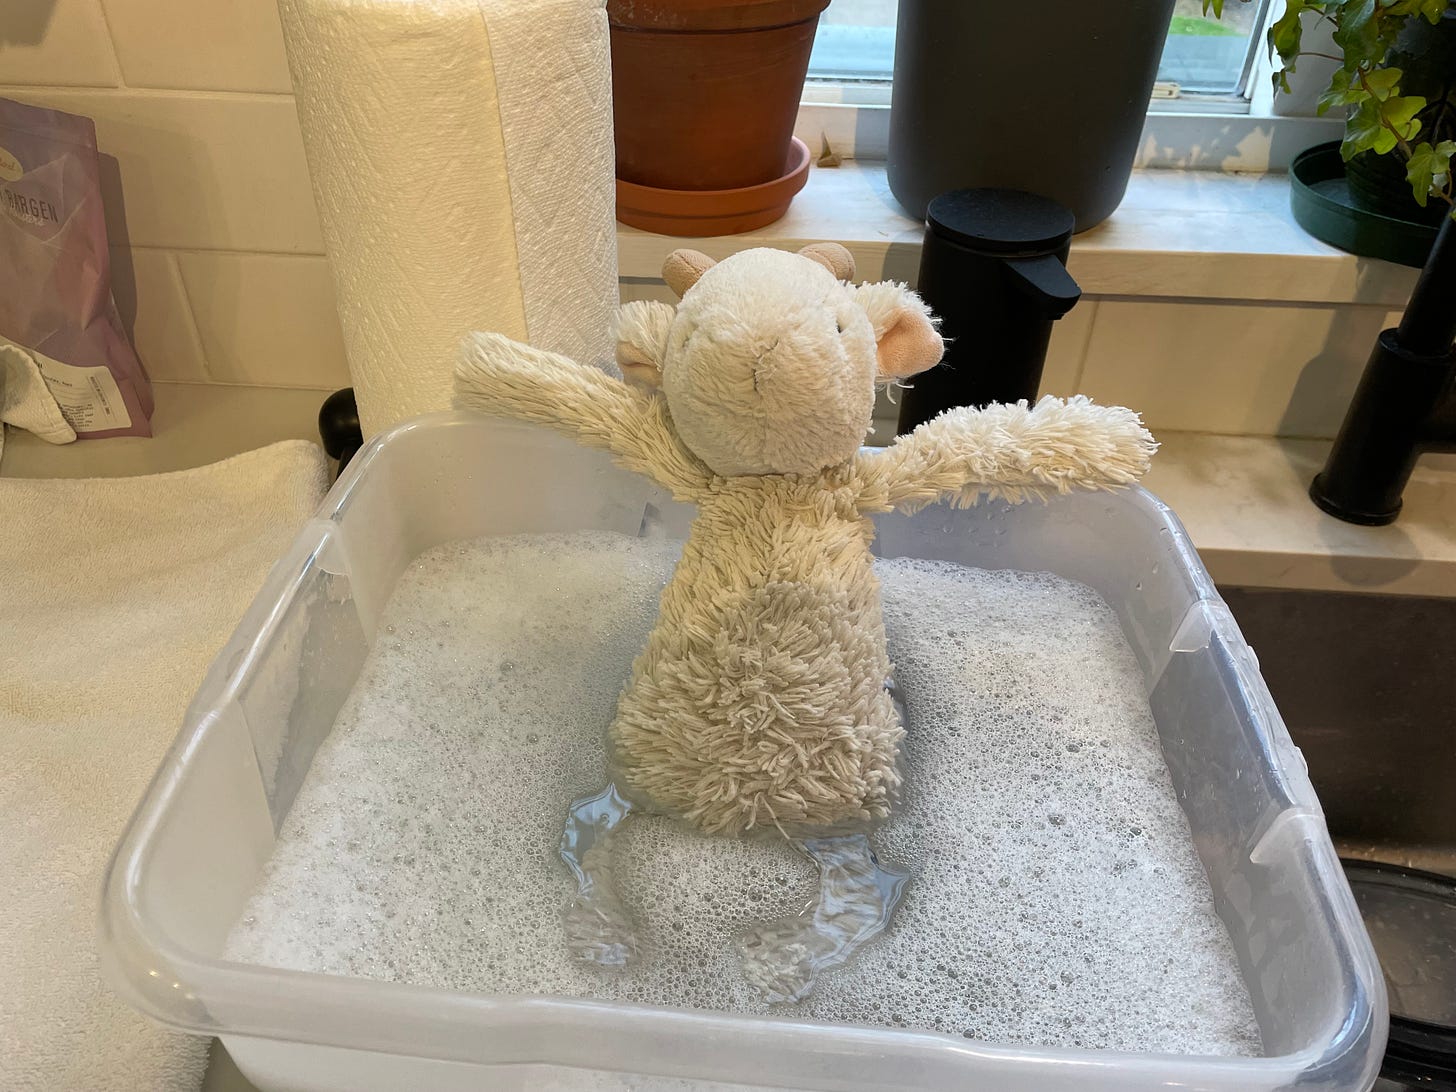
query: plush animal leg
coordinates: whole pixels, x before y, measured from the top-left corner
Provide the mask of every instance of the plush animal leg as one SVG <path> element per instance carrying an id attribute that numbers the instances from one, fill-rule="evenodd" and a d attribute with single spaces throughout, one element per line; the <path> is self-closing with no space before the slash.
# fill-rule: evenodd
<path id="1" fill-rule="evenodd" d="M 566 912 L 565 921 L 568 946 L 580 959 L 603 966 L 623 966 L 636 956 L 637 947 L 631 920 L 617 895 L 611 871 L 611 849 L 616 831 L 632 812 L 631 806 L 611 783 L 601 793 L 577 800 L 571 805 L 558 853 L 576 879 L 578 889 L 576 898 Z"/>
<path id="2" fill-rule="evenodd" d="M 769 1001 L 797 1002 L 810 995 L 820 974 L 843 965 L 864 945 L 887 927 L 901 901 L 910 874 L 894 867 L 882 865 L 876 858 L 867 836 L 860 834 L 806 840 L 799 845 L 820 867 L 821 886 L 816 903 L 802 914 L 754 927 L 740 942 L 745 978 Z"/>

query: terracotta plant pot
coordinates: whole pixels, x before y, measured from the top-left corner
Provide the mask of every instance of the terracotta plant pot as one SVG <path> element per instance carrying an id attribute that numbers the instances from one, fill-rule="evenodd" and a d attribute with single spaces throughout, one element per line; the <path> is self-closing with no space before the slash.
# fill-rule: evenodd
<path id="1" fill-rule="evenodd" d="M 793 137 L 791 157 L 786 174 L 757 186 L 719 190 L 674 190 L 641 186 L 618 179 L 616 185 L 617 216 L 623 223 L 660 234 L 695 237 L 729 235 L 756 229 L 780 219 L 807 179 L 810 160 L 809 147 Z"/>
<path id="2" fill-rule="evenodd" d="M 609 0 L 617 169 L 618 180 L 635 188 L 628 208 L 619 207 L 619 220 L 648 228 L 632 215 L 651 212 L 652 191 L 699 191 L 708 219 L 725 214 L 709 193 L 733 192 L 728 203 L 742 210 L 742 191 L 790 180 L 800 166 L 791 138 L 818 19 L 829 0 Z M 681 220 L 685 214 L 680 198 L 656 211 Z"/>

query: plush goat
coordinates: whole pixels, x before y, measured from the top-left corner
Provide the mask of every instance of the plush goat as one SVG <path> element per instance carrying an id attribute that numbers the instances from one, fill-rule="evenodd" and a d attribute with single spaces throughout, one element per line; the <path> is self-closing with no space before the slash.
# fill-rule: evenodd
<path id="1" fill-rule="evenodd" d="M 904 880 L 875 862 L 863 830 L 889 813 L 898 785 L 897 748 L 904 729 L 887 685 L 891 670 L 871 550 L 873 513 L 998 496 L 1013 500 L 1133 483 L 1146 469 L 1155 445 L 1133 412 L 1076 398 L 948 411 L 882 450 L 863 450 L 878 385 L 910 377 L 940 362 L 944 344 L 924 303 L 906 287 L 889 282 L 855 285 L 852 256 L 836 244 L 816 244 L 797 253 L 753 248 L 716 263 L 695 251 L 677 251 L 665 262 L 664 277 L 682 303 L 633 302 L 618 317 L 618 362 L 627 381 L 491 333 L 473 335 L 457 373 L 457 403 L 485 413 L 539 423 L 613 453 L 620 464 L 647 475 L 699 511 L 646 646 L 635 662 L 607 736 L 615 786 L 575 808 L 562 849 L 581 886 L 572 927 L 584 955 L 609 964 L 631 956 L 631 932 L 605 871 L 605 836 L 631 808 L 669 813 L 708 833 L 738 834 L 766 826 L 801 840 L 843 905 L 846 883 L 870 894 L 865 914 L 887 918 Z M 842 940 L 816 955 L 810 914 L 800 930 L 782 929 L 746 942 L 756 977 L 770 996 L 803 996 L 820 972 L 869 938 L 861 914 Z M 791 967 L 770 966 L 792 947 Z"/>

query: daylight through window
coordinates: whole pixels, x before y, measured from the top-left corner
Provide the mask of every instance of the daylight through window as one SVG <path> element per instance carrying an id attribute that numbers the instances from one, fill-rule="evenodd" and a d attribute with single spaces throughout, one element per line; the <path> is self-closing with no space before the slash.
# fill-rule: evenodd
<path id="1" fill-rule="evenodd" d="M 1201 0 L 1178 0 L 1158 73 L 1158 82 L 1168 92 L 1174 84 L 1181 94 L 1216 95 L 1245 95 L 1259 28 L 1270 0 L 1228 0 L 1221 21 L 1202 15 Z M 892 77 L 897 0 L 833 0 L 821 17 L 810 65 L 810 78 L 834 82 L 885 81 Z"/>

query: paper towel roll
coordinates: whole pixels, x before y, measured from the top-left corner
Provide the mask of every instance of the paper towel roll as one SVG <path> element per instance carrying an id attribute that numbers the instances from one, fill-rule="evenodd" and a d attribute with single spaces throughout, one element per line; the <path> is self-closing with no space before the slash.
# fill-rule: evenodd
<path id="1" fill-rule="evenodd" d="M 411 415 L 449 407 L 453 366 L 464 334 L 486 328 L 611 370 L 613 351 L 608 325 L 618 299 L 609 46 L 604 0 L 279 0 L 302 133 L 333 278 L 353 383 L 366 437 Z"/>

